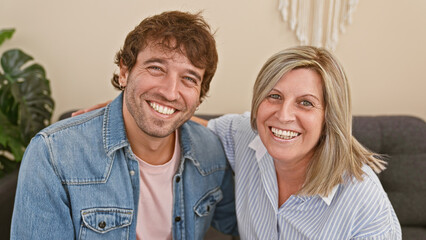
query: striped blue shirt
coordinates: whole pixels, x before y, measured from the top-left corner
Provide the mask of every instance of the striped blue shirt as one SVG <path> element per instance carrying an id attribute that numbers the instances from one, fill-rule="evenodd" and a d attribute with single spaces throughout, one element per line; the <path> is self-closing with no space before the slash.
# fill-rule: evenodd
<path id="1" fill-rule="evenodd" d="M 363 181 L 354 180 L 344 184 L 337 185 L 328 196 L 302 196 L 292 195 L 282 206 L 278 207 L 278 188 L 273 160 L 258 136 L 250 127 L 250 113 L 241 115 L 231 114 L 209 121 L 208 127 L 220 137 L 229 161 L 235 173 L 236 189 L 236 206 L 238 223 L 241 239 L 362 239 L 401 239 L 401 230 L 400 225 L 392 206 L 378 178 L 369 166 L 362 167 L 365 173 Z"/>

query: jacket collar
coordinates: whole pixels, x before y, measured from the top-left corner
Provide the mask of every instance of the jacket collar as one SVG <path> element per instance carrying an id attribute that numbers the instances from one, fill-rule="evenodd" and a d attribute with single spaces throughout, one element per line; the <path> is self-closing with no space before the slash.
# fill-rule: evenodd
<path id="1" fill-rule="evenodd" d="M 126 133 L 122 112 L 123 100 L 123 92 L 112 101 L 112 102 L 105 107 L 103 122 L 103 141 L 105 150 L 108 156 L 110 156 L 117 150 L 124 147 L 130 146 Z M 207 161 L 198 161 L 196 156 L 201 156 L 203 149 L 201 146 L 196 147 L 197 144 L 195 139 L 197 139 L 197 132 L 194 128 L 195 123 L 187 121 L 179 128 L 179 132 L 181 151 L 181 155 L 183 156 L 183 160 L 180 165 L 182 166 L 182 172 L 185 159 L 189 160 L 196 166 L 199 171 L 203 174 L 209 171 L 209 169 L 214 168 L 214 163 Z"/>
<path id="2" fill-rule="evenodd" d="M 180 127 L 180 141 L 183 159 L 179 171 L 183 171 L 184 162 L 188 161 L 192 163 L 200 173 L 200 174 L 204 176 L 218 170 L 225 170 L 228 166 L 225 155 L 222 149 L 223 148 L 218 138 L 207 128 L 191 121 L 188 121 Z"/>
<path id="3" fill-rule="evenodd" d="M 122 147 L 129 146 L 129 143 L 126 134 L 123 117 L 122 111 L 123 97 L 123 93 L 122 93 L 114 99 L 111 103 L 106 106 L 104 114 L 103 123 L 103 137 L 104 147 L 108 156 L 110 156 L 114 152 Z"/>
<path id="4" fill-rule="evenodd" d="M 190 162 L 192 162 L 194 166 L 196 166 L 201 173 L 205 171 L 202 170 L 204 169 L 208 166 L 202 166 L 206 163 L 203 161 L 199 162 L 196 156 L 200 156 L 199 155 L 196 150 L 200 150 L 200 146 L 196 147 L 194 142 L 195 136 L 194 137 L 194 132 L 191 131 L 191 122 L 187 121 L 180 128 L 180 135 L 179 133 L 180 139 L 180 144 L 182 152 L 181 154 L 182 154 L 183 159 L 181 163 L 181 170 L 185 169 L 183 168 L 185 160 L 190 160 Z"/>

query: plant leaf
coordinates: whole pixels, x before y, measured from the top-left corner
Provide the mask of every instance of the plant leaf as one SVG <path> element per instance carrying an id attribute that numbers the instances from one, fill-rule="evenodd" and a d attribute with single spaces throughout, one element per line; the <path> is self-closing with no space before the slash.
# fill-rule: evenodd
<path id="1" fill-rule="evenodd" d="M 46 77 L 44 68 L 40 65 L 35 63 L 27 67 L 23 66 L 33 59 L 33 58 L 22 51 L 18 49 L 13 49 L 6 52 L 2 55 L 1 62 L 4 72 L 4 77 L 6 81 L 0 82 L 0 108 L 12 123 L 19 125 L 22 140 L 25 145 L 29 143 L 30 139 L 40 130 L 49 125 L 54 106 L 54 102 L 50 95 L 50 88 L 49 81 Z"/>
<path id="2" fill-rule="evenodd" d="M 0 30 L 0 45 L 2 45 L 2 44 L 6 39 L 10 39 L 13 35 L 15 31 L 15 29 L 2 29 L 4 30 Z"/>
<path id="3" fill-rule="evenodd" d="M 16 81 L 21 71 L 21 67 L 27 62 L 31 60 L 33 60 L 33 58 L 22 51 L 18 49 L 12 49 L 3 53 L 1 60 L 1 65 L 4 71 L 4 75 L 6 76 L 6 79 L 12 83 L 12 81 Z"/>
<path id="4" fill-rule="evenodd" d="M 7 118 L 4 114 L 0 112 L 0 145 L 4 147 L 5 146 L 4 150 L 9 150 L 13 155 L 16 161 L 20 162 L 22 159 L 25 149 L 26 145 L 22 141 L 19 127 L 15 125 L 10 123 Z"/>

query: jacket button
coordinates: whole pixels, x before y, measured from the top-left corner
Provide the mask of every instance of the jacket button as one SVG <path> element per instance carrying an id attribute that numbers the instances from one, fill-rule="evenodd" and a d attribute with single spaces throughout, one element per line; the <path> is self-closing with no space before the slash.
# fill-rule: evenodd
<path id="1" fill-rule="evenodd" d="M 177 176 L 176 178 L 176 182 L 180 182 L 180 178 L 181 180 L 180 176 Z"/>
<path id="2" fill-rule="evenodd" d="M 180 215 L 179 217 L 178 215 L 175 219 L 175 222 L 179 222 L 181 219 Z"/>
<path id="3" fill-rule="evenodd" d="M 206 210 L 207 210 L 208 213 L 210 210 L 210 206 L 208 205 Z"/>
<path id="4" fill-rule="evenodd" d="M 98 226 L 103 229 L 106 227 L 106 222 L 104 221 L 100 221 L 102 222 L 99 222 Z"/>

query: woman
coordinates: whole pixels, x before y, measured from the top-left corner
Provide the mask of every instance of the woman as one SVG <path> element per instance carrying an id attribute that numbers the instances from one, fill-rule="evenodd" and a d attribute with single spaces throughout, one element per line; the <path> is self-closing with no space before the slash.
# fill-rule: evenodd
<path id="1" fill-rule="evenodd" d="M 313 47 L 303 46 L 281 51 L 270 58 L 261 69 L 254 86 L 251 113 L 240 115 L 228 115 L 208 121 L 208 127 L 220 137 L 231 165 L 235 172 L 237 217 L 241 239 L 401 239 L 401 231 L 399 222 L 388 198 L 373 170 L 377 173 L 384 169 L 384 162 L 364 147 L 351 135 L 352 122 L 350 96 L 347 78 L 339 62 L 326 50 Z"/>
<path id="2" fill-rule="evenodd" d="M 237 218 L 241 239 L 401 239 L 401 227 L 392 206 L 375 173 L 379 173 L 384 167 L 385 162 L 361 145 L 352 135 L 352 121 L 350 95 L 347 78 L 341 65 L 333 55 L 324 49 L 307 46 L 302 46 L 281 51 L 270 58 L 261 69 L 254 86 L 251 112 L 240 115 L 230 114 L 208 121 L 196 118 L 194 120 L 206 125 L 220 137 L 229 161 L 235 173 Z"/>

